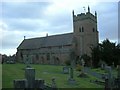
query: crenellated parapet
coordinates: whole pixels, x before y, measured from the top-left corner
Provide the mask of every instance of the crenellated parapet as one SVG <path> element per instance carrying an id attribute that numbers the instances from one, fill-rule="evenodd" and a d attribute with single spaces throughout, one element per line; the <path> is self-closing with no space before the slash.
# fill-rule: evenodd
<path id="1" fill-rule="evenodd" d="M 87 12 L 88 13 L 84 13 L 78 14 L 73 16 L 73 21 L 75 22 L 81 20 L 91 19 L 92 20 L 96 22 L 97 24 L 97 17 L 91 13 Z"/>
<path id="2" fill-rule="evenodd" d="M 75 15 L 73 10 L 73 21 L 75 22 L 81 20 L 79 21 L 83 20 L 90 19 L 97 23 L 97 12 L 95 10 L 95 14 L 92 14 L 90 11 L 89 5 L 88 7 L 88 12 Z"/>

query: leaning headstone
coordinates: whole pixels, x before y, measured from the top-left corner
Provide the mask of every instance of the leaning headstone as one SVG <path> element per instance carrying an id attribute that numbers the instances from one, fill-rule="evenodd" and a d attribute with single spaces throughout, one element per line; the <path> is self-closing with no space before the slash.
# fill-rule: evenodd
<path id="1" fill-rule="evenodd" d="M 63 72 L 64 74 L 68 74 L 69 72 L 69 67 L 63 67 Z"/>

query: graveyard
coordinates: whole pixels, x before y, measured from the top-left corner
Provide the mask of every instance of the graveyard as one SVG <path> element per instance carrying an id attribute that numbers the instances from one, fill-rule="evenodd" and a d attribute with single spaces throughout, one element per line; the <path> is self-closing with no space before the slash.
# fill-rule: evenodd
<path id="1" fill-rule="evenodd" d="M 74 69 L 73 76 L 73 77 L 75 80 L 75 82 L 73 83 L 69 83 L 68 80 L 70 76 L 69 74 L 64 74 L 63 72 L 63 68 L 64 66 L 48 65 L 32 64 L 31 63 L 31 67 L 35 69 L 35 78 L 37 79 L 41 79 L 45 80 L 45 84 L 49 86 L 51 86 L 52 80 L 51 82 L 52 78 L 55 78 L 56 86 L 58 88 L 97 88 L 95 89 L 101 88 L 99 89 L 103 90 L 105 86 L 103 82 L 105 81 L 101 79 L 100 78 L 88 73 L 87 76 L 88 77 L 83 78 L 85 77 L 78 77 L 78 76 L 80 72 L 79 72 Z M 18 79 L 24 79 L 25 77 L 25 71 L 26 65 L 24 64 L 3 64 L 2 67 L 2 87 L 5 88 L 14 88 L 13 81 L 13 80 Z M 99 70 L 92 69 L 90 70 L 97 73 L 100 72 L 101 74 L 101 71 Z M 114 75 L 117 76 L 117 70 L 114 70 Z M 95 81 L 100 81 L 98 82 L 97 82 Z M 101 82 L 102 83 L 98 83 L 100 82 Z"/>

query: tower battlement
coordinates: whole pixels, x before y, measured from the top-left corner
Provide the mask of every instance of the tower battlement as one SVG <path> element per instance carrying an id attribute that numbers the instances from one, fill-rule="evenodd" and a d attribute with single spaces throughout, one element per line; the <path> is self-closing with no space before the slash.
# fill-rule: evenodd
<path id="1" fill-rule="evenodd" d="M 90 12 L 90 8 L 88 6 L 88 12 L 75 15 L 73 10 L 73 21 L 75 22 L 81 20 L 91 19 L 92 20 L 97 23 L 97 14 L 95 10 L 95 15 Z"/>

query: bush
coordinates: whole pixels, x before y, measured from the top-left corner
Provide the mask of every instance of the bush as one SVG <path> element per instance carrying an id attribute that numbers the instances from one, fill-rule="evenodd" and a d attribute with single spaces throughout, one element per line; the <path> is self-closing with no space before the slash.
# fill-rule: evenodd
<path id="1" fill-rule="evenodd" d="M 82 66 L 79 65 L 81 64 L 77 64 L 76 69 L 76 71 L 81 71 L 82 70 Z"/>
<path id="2" fill-rule="evenodd" d="M 68 67 L 70 64 L 70 60 L 65 60 L 64 64 L 65 63 Z"/>

